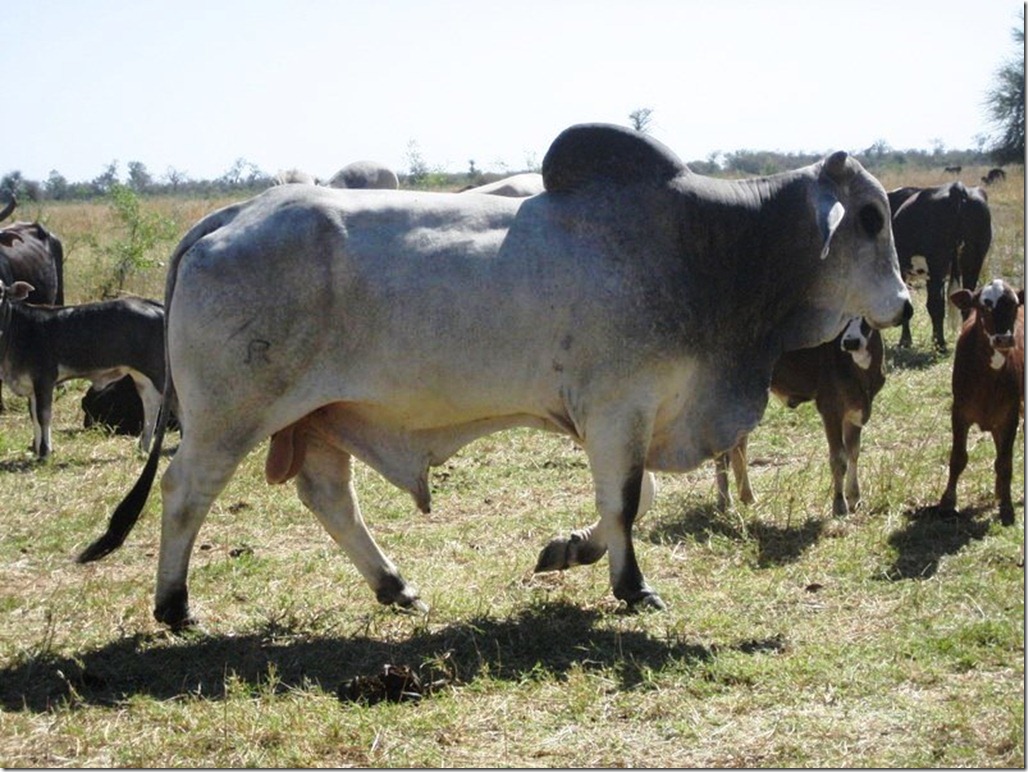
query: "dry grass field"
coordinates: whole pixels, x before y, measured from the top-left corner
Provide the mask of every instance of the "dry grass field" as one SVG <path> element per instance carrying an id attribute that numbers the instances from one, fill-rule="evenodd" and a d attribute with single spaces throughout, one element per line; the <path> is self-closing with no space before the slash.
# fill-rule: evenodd
<path id="1" fill-rule="evenodd" d="M 432 608 L 424 617 L 385 610 L 288 486 L 268 487 L 262 478 L 263 447 L 253 453 L 216 503 L 200 535 L 191 570 L 191 601 L 203 628 L 172 636 L 151 618 L 161 508 L 156 491 L 124 547 L 96 564 L 77 565 L 73 556 L 96 536 L 143 466 L 134 439 L 82 428 L 81 381 L 67 384 L 56 403 L 53 458 L 37 465 L 28 450 L 32 433 L 24 401 L 7 395 L 8 411 L 0 416 L 0 767 L 471 766 L 1024 767 L 1024 435 L 1019 435 L 1015 460 L 1015 527 L 999 526 L 993 499 L 992 438 L 974 429 L 956 516 L 934 509 L 947 478 L 951 354 L 932 353 L 923 292 L 915 295 L 914 348 L 897 350 L 898 330 L 886 331 L 887 379 L 863 438 L 861 510 L 847 517 L 832 517 L 826 441 L 812 404 L 791 411 L 773 400 L 750 445 L 756 504 L 718 513 L 712 465 L 661 479 L 656 505 L 636 526 L 639 562 L 670 608 L 664 613 L 625 614 L 610 594 L 606 562 L 558 574 L 532 575 L 537 552 L 549 538 L 594 520 L 591 485 L 583 454 L 564 438 L 518 430 L 475 441 L 433 474 L 433 513 L 426 515 L 368 468 L 358 464 L 356 482 L 369 528 Z M 65 240 L 68 302 L 88 301 L 104 279 L 103 244 L 125 237 L 104 203 L 25 206 L 20 217 L 38 217 Z M 1024 178 L 1012 169 L 1006 182 L 988 189 L 996 233 L 983 275 L 1024 283 Z M 435 685 L 418 700 L 367 704 L 346 699 L 348 680 L 382 673 L 384 665 L 409 666 Z M 143 200 L 175 223 L 179 234 L 222 201 Z M 171 241 L 151 256 L 155 264 L 130 276 L 126 289 L 160 299 Z M 938 184 L 952 178 L 940 171 L 882 180 L 886 187 Z M 985 170 L 964 170 L 969 184 Z"/>

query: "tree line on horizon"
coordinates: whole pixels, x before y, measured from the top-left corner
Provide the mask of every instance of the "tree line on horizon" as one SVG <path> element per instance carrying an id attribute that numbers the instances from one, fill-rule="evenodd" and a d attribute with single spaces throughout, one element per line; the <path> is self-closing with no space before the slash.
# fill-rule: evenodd
<path id="1" fill-rule="evenodd" d="M 212 196 L 237 193 L 254 194 L 275 184 L 275 176 L 240 157 L 226 173 L 214 179 L 194 179 L 172 168 L 159 177 L 154 176 L 142 162 L 134 161 L 127 163 L 127 174 L 121 175 L 118 161 L 111 161 L 100 175 L 85 181 L 70 181 L 54 169 L 45 181 L 28 179 L 19 171 L 11 171 L 0 177 L 0 196 L 6 199 L 12 195 L 23 201 L 58 201 L 85 200 L 108 197 L 120 185 L 140 195 Z M 984 148 L 984 141 L 976 149 L 948 150 L 939 145 L 930 150 L 895 150 L 882 140 L 853 155 L 872 173 L 888 170 L 925 169 L 960 166 L 986 166 L 1000 162 L 994 152 Z M 821 161 L 827 153 L 744 150 L 713 153 L 705 159 L 689 161 L 687 165 L 696 173 L 717 176 L 762 176 L 787 171 Z M 403 187 L 459 188 L 469 184 L 483 184 L 516 172 L 483 172 L 470 160 L 468 171 L 451 173 L 425 168 L 423 164 L 399 175 Z M 521 171 L 540 171 L 536 166 Z"/>

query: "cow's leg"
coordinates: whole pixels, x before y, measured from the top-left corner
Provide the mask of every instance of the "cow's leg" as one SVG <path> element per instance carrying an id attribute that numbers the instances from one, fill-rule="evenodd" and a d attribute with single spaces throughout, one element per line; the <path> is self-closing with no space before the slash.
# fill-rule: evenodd
<path id="1" fill-rule="evenodd" d="M 653 589 L 648 586 L 639 567 L 634 550 L 631 531 L 636 516 L 649 505 L 646 488 L 652 481 L 644 468 L 645 451 L 648 426 L 639 414 L 627 414 L 614 421 L 601 421 L 586 430 L 586 449 L 594 482 L 599 521 L 584 532 L 573 533 L 570 538 L 559 538 L 550 542 L 541 553 L 536 567 L 537 571 L 558 569 L 581 563 L 594 562 L 607 550 L 612 589 L 617 598 L 626 602 L 630 608 L 645 607 L 664 608 L 664 603 Z"/>
<path id="2" fill-rule="evenodd" d="M 967 439 L 970 425 L 954 411 L 951 416 L 952 434 L 952 443 L 949 464 L 949 475 L 946 488 L 939 502 L 939 507 L 946 510 L 955 510 L 957 501 L 957 485 L 959 477 L 965 468 L 968 460 L 967 447 Z"/>
<path id="3" fill-rule="evenodd" d="M 734 448 L 729 451 L 715 454 L 713 461 L 715 466 L 715 475 L 717 490 L 717 507 L 718 511 L 723 513 L 728 511 L 732 504 L 732 499 L 728 474 L 730 455 L 734 452 Z"/>
<path id="4" fill-rule="evenodd" d="M 931 321 L 935 346 L 939 352 L 945 352 L 946 348 L 944 332 L 944 324 L 947 299 L 945 293 L 946 276 L 930 276 L 927 282 L 927 294 L 926 305 Z"/>
<path id="5" fill-rule="evenodd" d="M 607 544 L 598 521 L 587 527 L 573 531 L 568 537 L 559 537 L 552 540 L 541 551 L 534 571 L 538 573 L 550 571 L 562 570 L 579 565 L 589 565 L 600 559 L 607 551 Z M 643 476 L 639 507 L 635 518 L 641 518 L 653 503 L 656 490 L 656 481 L 652 472 L 646 472 Z"/>
<path id="6" fill-rule="evenodd" d="M 999 502 L 999 514 L 1001 523 L 1005 526 L 1013 525 L 1015 519 L 1011 493 L 1014 442 L 1016 437 L 1018 418 L 1017 411 L 1012 411 L 1013 420 L 1007 422 L 1006 426 L 993 430 L 992 434 L 997 453 L 994 467 L 995 471 L 995 495 Z"/>
<path id="7" fill-rule="evenodd" d="M 427 607 L 418 597 L 418 591 L 404 580 L 393 563 L 380 550 L 364 523 L 352 481 L 352 460 L 350 454 L 332 446 L 319 437 L 308 435 L 304 461 L 297 478 L 297 491 L 302 502 L 316 515 L 323 526 L 344 551 L 373 590 L 380 603 L 426 611 Z"/>
<path id="8" fill-rule="evenodd" d="M 860 452 L 862 432 L 862 425 L 846 421 L 843 427 L 843 441 L 845 455 L 847 459 L 845 477 L 845 501 L 849 507 L 849 511 L 855 511 L 860 501 L 861 496 L 858 477 L 858 461 Z"/>
<path id="9" fill-rule="evenodd" d="M 132 374 L 133 380 L 142 404 L 144 416 L 143 426 L 139 441 L 139 447 L 144 452 L 148 451 L 151 443 L 162 398 L 162 394 L 154 385 L 150 379 L 142 375 Z"/>
<path id="10" fill-rule="evenodd" d="M 731 452 L 731 463 L 736 482 L 738 494 L 741 501 L 746 504 L 751 504 L 755 501 L 748 475 L 748 435 L 744 435 Z"/>
<path id="11" fill-rule="evenodd" d="M 199 425 L 196 430 L 184 435 L 181 443 L 161 481 L 163 508 L 154 615 L 157 620 L 175 629 L 180 629 L 193 623 L 188 604 L 187 577 L 190 558 L 195 539 L 213 501 L 222 490 L 249 449 L 249 445 L 220 444 L 216 437 L 204 443 L 198 440 L 203 428 Z"/>
<path id="12" fill-rule="evenodd" d="M 743 436 L 737 445 L 727 452 L 716 454 L 714 459 L 718 492 L 717 508 L 721 512 L 726 512 L 732 506 L 732 499 L 729 486 L 728 467 L 730 462 L 740 500 L 748 505 L 755 500 L 753 495 L 748 476 L 747 455 L 747 436 Z"/>
<path id="13" fill-rule="evenodd" d="M 43 377 L 34 381 L 32 393 L 29 402 L 30 412 L 33 422 L 33 450 L 39 459 L 44 459 L 48 457 L 52 450 L 51 430 L 54 383 L 51 379 Z"/>
<path id="14" fill-rule="evenodd" d="M 843 439 L 843 420 L 835 415 L 827 414 L 822 416 L 829 452 L 829 462 L 833 487 L 833 515 L 844 515 L 849 513 L 849 509 L 844 492 L 844 483 L 847 472 L 848 461 L 846 448 Z"/>

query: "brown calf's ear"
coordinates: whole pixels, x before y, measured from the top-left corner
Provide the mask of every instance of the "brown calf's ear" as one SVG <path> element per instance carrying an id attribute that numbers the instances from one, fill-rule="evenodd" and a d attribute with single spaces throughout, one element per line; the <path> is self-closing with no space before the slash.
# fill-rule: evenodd
<path id="1" fill-rule="evenodd" d="M 962 311 L 970 310 L 974 304 L 974 295 L 969 289 L 960 289 L 950 295 L 950 300 Z"/>

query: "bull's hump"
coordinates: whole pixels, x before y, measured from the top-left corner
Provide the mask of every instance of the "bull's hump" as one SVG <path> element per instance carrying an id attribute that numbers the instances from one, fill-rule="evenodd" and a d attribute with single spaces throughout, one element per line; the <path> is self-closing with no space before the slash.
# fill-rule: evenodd
<path id="1" fill-rule="evenodd" d="M 610 124 L 591 123 L 572 126 L 565 130 L 554 140 L 543 160 L 542 171 L 544 185 L 547 191 L 572 191 L 594 182 L 605 182 L 622 185 L 644 182 L 662 183 L 689 171 L 684 163 L 668 148 L 656 140 L 636 130 Z"/>

